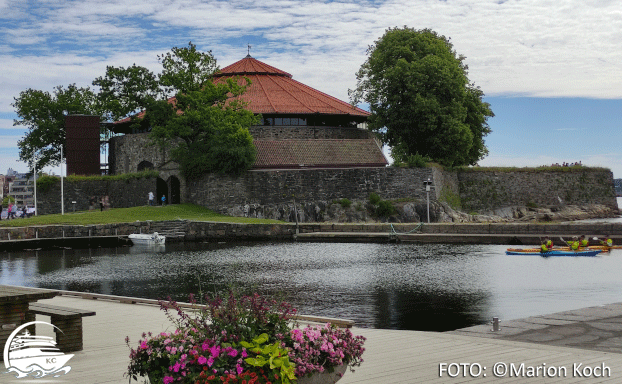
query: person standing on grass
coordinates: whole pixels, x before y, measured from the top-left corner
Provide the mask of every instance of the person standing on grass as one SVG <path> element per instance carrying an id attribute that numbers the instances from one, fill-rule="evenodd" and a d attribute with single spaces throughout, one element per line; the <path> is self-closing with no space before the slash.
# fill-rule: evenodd
<path id="1" fill-rule="evenodd" d="M 162 195 L 161 200 L 161 202 L 163 206 L 166 205 L 166 196 L 164 195 Z"/>
<path id="2" fill-rule="evenodd" d="M 153 192 L 151 190 L 148 194 L 148 200 L 149 206 L 153 206 L 154 205 L 154 201 L 155 197 Z"/>
<path id="3" fill-rule="evenodd" d="M 0 203 L 0 220 L 2 219 L 1 216 L 2 215 L 3 207 L 1 200 Z"/>

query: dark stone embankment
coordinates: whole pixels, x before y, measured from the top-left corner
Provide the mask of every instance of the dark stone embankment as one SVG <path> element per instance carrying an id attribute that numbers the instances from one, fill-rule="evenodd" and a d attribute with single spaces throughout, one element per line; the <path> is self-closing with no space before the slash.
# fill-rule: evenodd
<path id="1" fill-rule="evenodd" d="M 616 244 L 622 243 L 622 223 L 574 223 L 552 224 L 517 223 L 481 223 L 459 224 L 438 223 L 428 224 L 403 224 L 369 223 L 358 224 L 338 223 L 329 224 L 323 223 L 285 224 L 248 224 L 189 221 L 179 220 L 173 221 L 155 222 L 151 221 L 141 222 L 79 226 L 61 225 L 36 226 L 9 228 L 0 228 L 0 251 L 56 247 L 101 246 L 115 246 L 131 233 L 150 233 L 157 232 L 167 236 L 167 242 L 176 241 L 288 240 L 333 242 L 337 241 L 372 242 L 405 241 L 424 243 L 459 243 L 482 244 L 528 245 L 539 244 L 540 238 L 546 235 L 550 236 L 557 244 L 561 243 L 560 237 L 567 240 L 572 236 L 585 235 L 589 237 L 610 235 Z"/>

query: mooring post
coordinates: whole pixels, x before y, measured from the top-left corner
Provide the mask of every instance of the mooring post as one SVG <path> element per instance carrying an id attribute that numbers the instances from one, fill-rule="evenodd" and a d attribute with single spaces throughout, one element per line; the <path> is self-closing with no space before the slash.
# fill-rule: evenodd
<path id="1" fill-rule="evenodd" d="M 493 325 L 492 331 L 495 332 L 499 331 L 500 330 L 499 323 L 499 318 L 497 317 L 493 317 L 492 322 L 492 327 Z"/>

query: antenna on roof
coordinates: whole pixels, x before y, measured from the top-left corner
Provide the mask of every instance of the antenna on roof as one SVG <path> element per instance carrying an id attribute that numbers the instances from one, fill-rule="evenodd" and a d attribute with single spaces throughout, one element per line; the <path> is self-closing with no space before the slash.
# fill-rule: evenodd
<path id="1" fill-rule="evenodd" d="M 250 52 L 251 46 L 249 43 L 247 45 L 248 53 L 246 57 L 247 58 L 251 58 Z"/>

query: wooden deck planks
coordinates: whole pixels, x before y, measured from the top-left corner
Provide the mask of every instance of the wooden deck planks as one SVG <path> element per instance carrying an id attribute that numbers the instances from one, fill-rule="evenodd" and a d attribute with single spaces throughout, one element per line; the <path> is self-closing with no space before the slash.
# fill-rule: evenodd
<path id="1" fill-rule="evenodd" d="M 497 362 L 513 363 L 517 365 L 523 363 L 527 366 L 567 366 L 568 372 L 567 377 L 505 377 L 502 382 L 559 383 L 586 382 L 593 383 L 613 383 L 622 381 L 622 354 L 609 353 L 571 348 L 442 333 L 358 328 L 353 328 L 353 334 L 362 334 L 367 338 L 364 362 L 354 373 L 348 372 L 339 383 L 344 384 L 405 383 L 484 383 L 501 381 L 492 375 L 492 366 Z M 90 300 L 72 297 L 56 297 L 41 302 L 73 308 L 95 311 L 98 315 L 83 318 L 84 336 L 84 350 L 76 353 L 69 363 L 72 369 L 65 377 L 56 379 L 68 383 L 127 383 L 128 379 L 123 376 L 129 361 L 129 350 L 125 343 L 125 337 L 129 335 L 132 347 L 136 345 L 143 332 L 151 331 L 155 333 L 175 329 L 163 313 L 157 306 L 138 304 L 125 304 L 104 300 Z M 486 368 L 486 377 L 461 376 L 453 378 L 447 376 L 439 377 L 439 366 L 440 362 L 451 363 L 478 363 Z M 604 364 L 611 368 L 611 377 L 593 378 L 572 377 L 572 363 L 594 366 Z M 10 383 L 24 382 L 6 375 L 0 381 Z M 49 317 L 37 315 L 37 320 L 49 321 Z"/>

